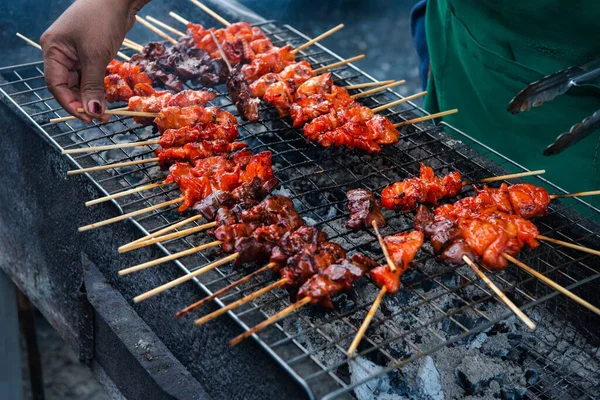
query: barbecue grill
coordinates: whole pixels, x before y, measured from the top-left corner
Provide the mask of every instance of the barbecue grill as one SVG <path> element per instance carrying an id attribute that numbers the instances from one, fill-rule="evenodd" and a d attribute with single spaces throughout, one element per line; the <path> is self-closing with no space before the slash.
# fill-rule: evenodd
<path id="1" fill-rule="evenodd" d="M 422 379 L 431 359 L 443 370 L 442 360 L 456 360 L 456 379 L 465 393 L 476 394 L 491 381 L 498 382 L 504 398 L 595 398 L 600 396 L 598 358 L 598 317 L 516 267 L 485 272 L 539 327 L 530 333 L 468 268 L 442 264 L 427 244 L 404 277 L 402 292 L 386 298 L 358 349 L 358 357 L 349 361 L 345 353 L 379 288 L 364 279 L 352 292 L 336 297 L 333 312 L 308 307 L 252 337 L 261 349 L 275 361 L 255 369 L 259 354 L 254 347 L 224 351 L 226 363 L 241 363 L 230 371 L 252 375 L 255 380 L 236 388 L 237 375 L 228 376 L 231 388 L 215 388 L 225 377 L 206 376 L 208 366 L 199 361 L 207 339 L 219 341 L 233 337 L 234 328 L 215 321 L 200 330 L 187 318 L 172 328 L 173 313 L 205 294 L 210 294 L 240 278 L 244 273 L 227 264 L 132 308 L 132 319 L 141 317 L 154 332 L 138 332 L 140 336 L 156 334 L 163 353 L 173 355 L 170 373 L 182 372 L 181 388 L 175 389 L 146 365 L 155 352 L 139 350 L 140 361 L 155 383 L 172 396 L 204 395 L 192 382 L 199 381 L 212 396 L 240 396 L 253 385 L 263 387 L 250 396 L 267 397 L 270 390 L 284 390 L 291 397 L 299 395 L 294 387 L 285 389 L 285 370 L 311 398 L 323 398 L 410 395 L 427 388 L 427 381 L 417 390 L 409 382 Z M 458 169 L 468 181 L 527 170 L 448 124 L 421 123 L 403 127 L 399 143 L 373 155 L 339 149 L 325 149 L 306 141 L 301 131 L 293 128 L 270 107 L 262 106 L 258 123 L 240 123 L 240 137 L 253 151 L 272 150 L 274 172 L 280 183 L 277 192 L 289 196 L 302 216 L 350 252 L 359 251 L 381 261 L 382 255 L 372 231 L 350 232 L 344 227 L 348 216 L 345 191 L 360 187 L 376 191 L 397 180 L 417 175 L 420 161 L 432 166 L 438 175 Z M 110 122 L 88 125 L 75 121 L 52 125 L 48 120 L 66 115 L 44 85 L 42 61 L 0 68 L 2 101 L 50 145 L 58 150 L 152 139 L 159 135 L 152 127 L 142 127 L 128 117 L 112 118 Z M 175 239 L 124 257 L 111 254 L 132 235 L 123 227 L 111 227 L 105 232 L 79 233 L 77 247 L 67 243 L 52 243 L 57 251 L 65 252 L 82 247 L 96 249 L 87 264 L 87 276 L 110 283 L 126 300 L 219 258 L 217 251 L 206 251 L 123 278 L 117 278 L 115 271 L 159 253 L 172 254 L 213 240 L 206 233 Z M 519 259 L 593 304 L 600 304 L 596 280 L 600 275 L 599 258 L 544 242 L 537 250 L 523 250 Z M 535 220 L 543 235 L 598 248 L 600 211 L 577 198 L 551 202 L 549 216 Z M 66 205 L 160 181 L 165 177 L 156 164 L 140 164 L 67 179 L 81 192 L 64 200 Z M 244 331 L 291 304 L 284 290 L 271 292 L 227 314 Z M 81 168 L 152 157 L 152 146 L 65 156 L 72 165 Z M 111 201 L 119 212 L 126 213 L 180 197 L 178 190 L 164 186 Z M 172 207 L 139 216 L 130 221 L 140 234 L 148 234 L 184 218 Z M 255 22 L 277 45 L 290 44 L 295 47 L 310 39 L 292 27 L 272 21 Z M 74 312 L 80 318 L 93 312 L 103 315 L 99 285 L 83 287 L 79 296 L 91 298 Z M 318 43 L 298 54 L 314 66 L 323 66 L 342 59 Z M 332 71 L 337 85 L 343 86 L 374 80 L 351 64 Z M 265 273 L 215 301 L 220 307 L 262 286 L 270 279 Z M 70 229 L 113 215 L 116 210 L 107 205 L 94 209 L 61 227 Z M 412 215 L 387 212 L 385 234 L 406 231 L 412 228 Z M 84 360 L 99 358 L 101 367 L 110 371 L 109 354 L 86 353 L 85 334 L 62 333 L 73 340 Z M 384 112 L 394 123 L 427 114 L 411 102 Z M 361 99 L 370 108 L 402 97 L 389 90 Z M 220 95 L 211 103 L 238 115 L 223 84 L 214 88 Z M 463 358 L 490 371 L 491 377 L 472 377 Z M 9 269 L 35 302 L 35 289 L 21 273 Z M 564 191 L 539 176 L 527 181 L 547 188 L 552 194 Z M 126 347 L 136 346 L 134 329 L 120 337 Z M 121 392 L 130 394 L 127 382 L 108 374 Z M 44 169 L 57 168 L 62 176 L 67 164 L 35 164 Z M 494 372 L 497 365 L 510 365 L 515 370 Z M 99 253 L 94 240 L 112 246 Z M 489 350 L 489 343 L 505 343 L 504 349 Z M 186 330 L 185 339 L 172 336 L 176 330 Z M 107 325 L 115 330 L 115 315 Z M 275 375 L 264 378 L 264 371 L 273 371 Z M 198 22 L 200 12 L 189 18 Z M 62 199 L 52 198 L 59 208 Z M 136 369 L 135 377 L 145 373 Z"/>

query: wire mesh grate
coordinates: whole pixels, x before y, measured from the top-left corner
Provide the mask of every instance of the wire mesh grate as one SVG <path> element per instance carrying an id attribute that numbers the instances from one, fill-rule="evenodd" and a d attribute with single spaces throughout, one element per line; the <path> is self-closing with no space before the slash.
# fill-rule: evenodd
<path id="1" fill-rule="evenodd" d="M 538 380 L 524 383 L 526 398 L 593 398 L 598 396 L 597 348 L 599 339 L 597 317 L 514 266 L 501 271 L 486 271 L 493 281 L 545 331 L 560 329 L 560 333 L 543 334 L 524 332 L 507 308 L 497 302 L 491 291 L 468 269 L 439 262 L 428 244 L 403 276 L 403 289 L 395 296 L 386 296 L 358 350 L 358 357 L 350 361 L 345 353 L 379 289 L 364 279 L 355 289 L 336 298 L 334 311 L 306 308 L 261 332 L 256 340 L 316 398 L 359 395 L 359 389 L 405 368 L 427 355 L 468 344 L 473 335 L 491 332 L 509 321 L 521 337 L 511 346 L 529 363 L 542 371 Z M 280 182 L 277 192 L 291 197 L 299 213 L 311 224 L 319 227 L 349 252 L 360 251 L 376 259 L 382 258 L 375 236 L 370 231 L 350 232 L 344 226 L 348 216 L 345 192 L 359 186 L 375 191 L 394 181 L 418 174 L 419 162 L 427 163 L 440 175 L 458 169 L 466 179 L 475 180 L 509 172 L 520 172 L 525 169 L 448 125 L 423 123 L 402 128 L 401 141 L 375 155 L 321 147 L 304 139 L 301 130 L 293 128 L 270 107 L 262 105 L 259 123 L 240 123 L 241 138 L 253 151 L 272 150 L 275 173 Z M 110 122 L 86 125 L 76 120 L 53 125 L 48 119 L 66 115 L 44 86 L 42 62 L 0 69 L 3 81 L 0 85 L 4 99 L 60 149 L 124 143 L 158 138 L 156 128 L 141 126 L 128 117 L 112 118 Z M 598 258 L 544 242 L 537 250 L 523 250 L 519 259 L 594 304 L 600 303 L 593 289 L 600 274 Z M 535 220 L 541 234 L 598 248 L 600 211 L 576 199 L 552 202 L 549 216 Z M 149 184 L 161 182 L 165 175 L 154 162 L 96 172 L 89 178 L 107 195 Z M 229 313 L 245 330 L 291 304 L 285 291 L 273 291 Z M 153 157 L 154 145 L 102 151 L 69 157 L 80 168 Z M 180 197 L 174 186 L 163 186 L 114 200 L 124 213 Z M 209 294 L 240 278 L 244 274 L 228 265 L 214 269 L 194 281 Z M 186 218 L 171 207 L 137 217 L 134 222 L 147 234 Z M 277 43 L 299 44 L 308 39 L 289 26 L 268 21 L 258 25 Z M 197 234 L 161 243 L 160 247 L 169 254 L 213 241 L 207 234 Z M 220 257 L 217 250 L 213 249 L 177 260 L 178 265 L 186 274 Z M 351 65 L 332 71 L 337 84 L 342 86 L 370 81 L 370 77 Z M 217 300 L 222 306 L 264 285 L 273 278 L 265 273 Z M 318 44 L 300 53 L 314 66 L 322 66 L 341 59 Z M 383 235 L 412 229 L 412 214 L 385 213 L 389 225 L 381 231 Z M 411 102 L 383 112 L 395 123 L 425 114 Z M 402 97 L 390 90 L 361 99 L 366 106 L 377 106 Z M 214 88 L 219 94 L 212 104 L 237 114 L 223 85 Z M 552 336 L 568 343 L 577 354 L 559 354 L 559 341 L 548 340 Z M 560 189 L 537 176 L 527 180 L 557 193 Z M 460 196 L 473 195 L 472 191 L 464 191 Z"/>

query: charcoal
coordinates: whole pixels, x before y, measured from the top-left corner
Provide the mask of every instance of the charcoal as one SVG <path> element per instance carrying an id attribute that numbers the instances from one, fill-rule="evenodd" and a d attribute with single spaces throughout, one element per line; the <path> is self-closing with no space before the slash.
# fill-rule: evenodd
<path id="1" fill-rule="evenodd" d="M 492 380 L 502 381 L 506 374 L 505 367 L 479 355 L 464 357 L 460 365 L 456 368 L 455 373 L 457 379 L 461 387 L 469 394 L 476 394 L 484 391 Z"/>
<path id="2" fill-rule="evenodd" d="M 429 356 L 427 356 L 422 359 L 417 373 L 416 382 L 419 394 L 420 394 L 421 398 L 429 400 L 442 400 L 445 398 L 443 393 L 440 375 L 435 365 L 433 359 Z"/>

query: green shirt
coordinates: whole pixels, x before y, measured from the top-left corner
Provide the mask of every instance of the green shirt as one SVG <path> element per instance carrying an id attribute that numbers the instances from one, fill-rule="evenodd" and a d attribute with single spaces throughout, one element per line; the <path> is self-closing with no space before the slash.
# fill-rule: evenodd
<path id="1" fill-rule="evenodd" d="M 426 15 L 426 29 L 431 65 L 425 108 L 432 113 L 458 107 L 459 113 L 444 118 L 444 120 L 529 169 L 546 169 L 546 178 L 569 192 L 600 189 L 599 173 L 595 169 L 595 157 L 598 134 L 594 133 L 557 156 L 545 157 L 541 153 L 556 137 L 600 108 L 600 88 L 593 85 L 570 89 L 568 93 L 527 112 L 514 115 L 505 110 L 511 99 L 527 85 L 561 69 L 600 58 L 600 41 L 597 34 L 600 17 L 600 4 L 595 0 L 572 1 L 548 0 L 428 0 Z M 593 202 L 599 204 L 598 198 L 587 198 Z"/>

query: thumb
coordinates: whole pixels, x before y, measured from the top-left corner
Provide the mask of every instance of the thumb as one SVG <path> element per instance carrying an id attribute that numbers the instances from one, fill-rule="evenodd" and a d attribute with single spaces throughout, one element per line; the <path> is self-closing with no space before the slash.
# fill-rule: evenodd
<path id="1" fill-rule="evenodd" d="M 104 81 L 105 71 L 107 63 L 103 63 L 96 59 L 82 65 L 81 74 L 81 83 L 80 87 L 83 106 L 87 115 L 91 117 L 100 119 L 107 120 L 109 116 L 104 116 L 106 105 L 104 87 Z"/>

